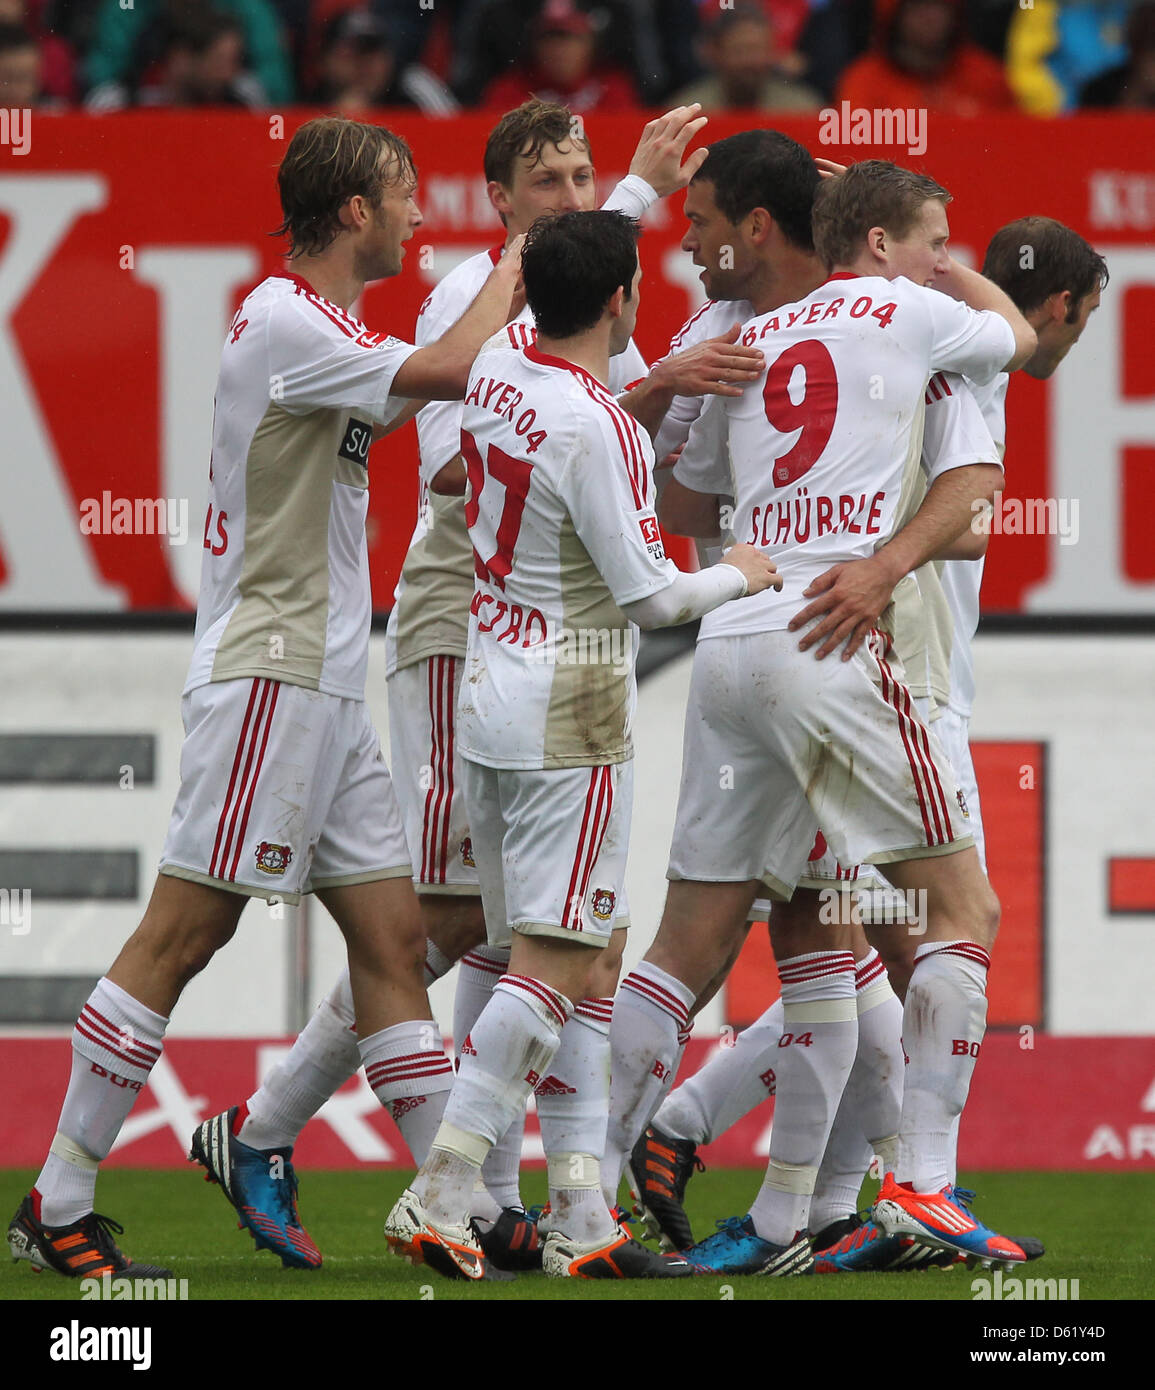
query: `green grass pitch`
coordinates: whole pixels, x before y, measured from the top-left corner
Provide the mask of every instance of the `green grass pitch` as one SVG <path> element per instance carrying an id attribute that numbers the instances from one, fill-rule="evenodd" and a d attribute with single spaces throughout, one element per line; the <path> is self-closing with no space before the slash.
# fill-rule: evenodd
<path id="1" fill-rule="evenodd" d="M 273 1254 L 255 1252 L 249 1235 L 236 1229 L 234 1214 L 222 1195 L 190 1166 L 187 1171 L 109 1170 L 100 1176 L 97 1207 L 126 1226 L 119 1243 L 134 1258 L 164 1264 L 188 1284 L 188 1300 L 287 1300 L 500 1301 L 555 1300 L 760 1301 L 923 1300 L 973 1302 L 972 1282 L 981 1272 L 964 1269 L 904 1274 L 870 1274 L 779 1280 L 708 1277 L 684 1281 L 612 1283 L 549 1280 L 539 1275 L 521 1275 L 512 1283 L 465 1284 L 446 1281 L 425 1269 L 415 1269 L 387 1253 L 381 1232 L 384 1216 L 407 1179 L 402 1171 L 301 1173 L 301 1218 L 325 1256 L 322 1269 L 312 1272 L 285 1270 Z M 1045 1259 L 1027 1268 L 1031 1276 L 1077 1281 L 1080 1300 L 1150 1300 L 1155 1294 L 1155 1250 L 1138 1214 L 1155 1212 L 1155 1173 L 964 1174 L 959 1181 L 977 1190 L 976 1209 L 982 1218 L 1004 1232 L 1038 1235 L 1048 1248 Z M 692 1179 L 686 1198 L 697 1237 L 713 1230 L 713 1219 L 745 1212 L 761 1178 L 753 1170 L 713 1170 Z M 79 1300 L 80 1288 L 48 1273 L 36 1275 L 27 1263 L 0 1262 L 0 1300 Z M 36 1176 L 30 1169 L 0 1171 L 0 1213 L 11 1213 Z M 531 1170 L 524 1176 L 523 1193 L 528 1202 L 545 1200 L 544 1173 Z"/>

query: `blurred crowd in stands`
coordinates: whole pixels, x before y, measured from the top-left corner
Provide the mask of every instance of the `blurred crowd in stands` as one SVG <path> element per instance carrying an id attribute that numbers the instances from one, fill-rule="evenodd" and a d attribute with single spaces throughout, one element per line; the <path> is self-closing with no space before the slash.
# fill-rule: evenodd
<path id="1" fill-rule="evenodd" d="M 533 94 L 563 102 L 579 113 L 620 111 L 698 102 L 707 110 L 810 111 L 845 101 L 855 108 L 913 107 L 960 115 L 1020 110 L 1046 116 L 1087 108 L 1155 108 L 1155 0 L 361 0 L 50 0 L 0 0 L 0 107 L 109 111 L 130 107 L 243 107 L 272 111 L 299 103 L 352 114 L 399 106 L 442 117 L 464 109 L 505 111 Z"/>

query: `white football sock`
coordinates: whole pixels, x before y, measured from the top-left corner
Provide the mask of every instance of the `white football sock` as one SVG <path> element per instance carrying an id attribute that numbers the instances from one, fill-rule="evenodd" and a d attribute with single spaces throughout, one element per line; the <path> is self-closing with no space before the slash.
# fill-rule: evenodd
<path id="1" fill-rule="evenodd" d="M 452 1064 L 445 1052 L 438 1026 L 432 1020 L 413 1020 L 386 1028 L 357 1043 L 368 1082 L 376 1097 L 393 1118 L 417 1166 L 424 1162 L 440 1123 L 454 1078 Z"/>
<path id="2" fill-rule="evenodd" d="M 779 1040 L 775 1110 L 767 1174 L 750 1211 L 757 1234 L 774 1245 L 789 1246 L 798 1231 L 806 1227 L 817 1172 L 855 1055 L 858 1031 L 854 984 L 854 959 L 851 951 L 822 951 L 797 956 L 778 962 L 783 1008 L 783 1032 Z"/>
<path id="3" fill-rule="evenodd" d="M 829 1225 L 852 1215 L 856 1210 L 862 1183 L 873 1154 L 878 1153 L 886 1171 L 893 1171 L 903 1088 L 904 1056 L 901 1043 L 902 1007 L 892 990 L 877 952 L 872 949 L 856 966 L 855 977 L 859 1032 L 855 1059 L 834 1122 L 818 1174 L 809 1219 L 809 1229 L 816 1234 Z"/>
<path id="4" fill-rule="evenodd" d="M 559 1045 L 561 1031 L 572 1012 L 572 1005 L 564 996 L 541 981 L 526 976 L 506 974 L 497 981 L 490 1000 L 462 1045 L 458 1074 L 428 1160 L 414 1185 L 432 1219 L 456 1224 L 468 1219 L 471 1193 L 485 1156 L 523 1109 L 529 1094 L 547 1073 Z"/>
<path id="5" fill-rule="evenodd" d="M 939 1192 L 952 1178 L 951 1134 L 965 1103 L 979 1048 L 985 1033 L 987 1007 L 986 990 L 989 954 L 969 939 L 950 942 L 932 942 L 918 948 L 904 1011 L 903 1041 L 910 1060 L 906 1072 L 901 1123 L 901 1166 L 897 1180 L 910 1182 L 916 1191 Z"/>
<path id="6" fill-rule="evenodd" d="M 672 1082 L 684 1051 L 689 1028 L 689 1013 L 696 996 L 688 986 L 645 960 L 622 981 L 614 1001 L 610 1033 L 611 1053 L 611 1099 L 602 1179 L 605 1191 L 617 1192 L 625 1162 Z"/>
<path id="7" fill-rule="evenodd" d="M 475 1190 L 471 1211 L 473 1217 L 493 1221 L 504 1207 L 521 1208 L 520 1170 L 525 1121 L 524 1108 L 515 1117 L 507 1131 L 488 1153 L 482 1166 L 483 1191 Z M 494 985 L 507 970 L 511 948 L 484 945 L 470 950 L 461 960 L 454 1002 L 454 1037 L 458 1052 L 473 1025 L 489 1001 Z"/>
<path id="8" fill-rule="evenodd" d="M 780 998 L 755 1022 L 738 1034 L 731 1045 L 720 1045 L 707 1064 L 671 1092 L 654 1116 L 653 1123 L 668 1134 L 700 1144 L 710 1143 L 775 1093 L 777 1042 L 782 1033 L 782 1003 Z"/>
<path id="9" fill-rule="evenodd" d="M 43 1223 L 51 1227 L 67 1225 L 79 1220 L 92 1211 L 98 1162 L 107 1156 L 161 1052 L 168 1020 L 153 1012 L 105 976 L 98 982 L 84 1006 L 73 1030 L 71 1075 L 51 1151 L 35 1184 Z"/>
<path id="10" fill-rule="evenodd" d="M 262 1081 L 260 1088 L 247 1100 L 247 1114 L 236 1136 L 241 1142 L 263 1152 L 293 1146 L 305 1125 L 329 1098 L 356 1072 L 361 1063 L 353 1021 L 352 999 L 347 967 L 285 1056 Z"/>
<path id="11" fill-rule="evenodd" d="M 579 1241 L 611 1238 L 615 1225 L 600 1188 L 600 1161 L 604 1151 L 609 1099 L 609 1031 L 613 1000 L 586 998 L 579 1002 L 561 1034 L 560 1044 L 548 1073 L 534 1091 L 549 1173 L 552 1226 Z M 599 1180 L 596 1190 L 591 1190 L 591 1176 Z"/>

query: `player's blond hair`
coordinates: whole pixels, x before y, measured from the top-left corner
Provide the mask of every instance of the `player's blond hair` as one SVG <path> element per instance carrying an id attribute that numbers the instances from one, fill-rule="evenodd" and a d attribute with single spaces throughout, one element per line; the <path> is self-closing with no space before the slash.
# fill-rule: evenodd
<path id="1" fill-rule="evenodd" d="M 416 173 L 410 149 L 404 139 L 383 127 L 331 115 L 306 122 L 296 131 L 280 165 L 277 176 L 284 221 L 274 234 L 290 237 L 290 257 L 319 254 L 329 247 L 342 230 L 340 210 L 351 197 L 362 196 L 373 206 L 378 206 L 385 187 L 400 180 L 415 181 Z"/>
<path id="2" fill-rule="evenodd" d="M 944 205 L 952 199 L 950 193 L 930 177 L 907 170 L 886 161 L 871 160 L 852 165 L 843 175 L 823 181 L 816 195 L 812 215 L 812 224 L 815 250 L 828 267 L 852 264 L 863 250 L 869 230 L 881 226 L 893 237 L 900 240 L 909 234 L 928 199 L 939 199 Z"/>

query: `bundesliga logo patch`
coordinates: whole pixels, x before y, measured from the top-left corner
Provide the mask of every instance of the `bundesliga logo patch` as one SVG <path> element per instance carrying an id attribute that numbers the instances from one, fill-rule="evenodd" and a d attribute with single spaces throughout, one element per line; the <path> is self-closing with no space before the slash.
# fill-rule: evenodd
<path id="1" fill-rule="evenodd" d="M 608 920 L 612 917 L 616 901 L 616 896 L 614 892 L 609 890 L 595 890 L 592 899 L 592 910 L 596 918 L 603 921 Z"/>
<path id="2" fill-rule="evenodd" d="M 639 519 L 639 527 L 648 552 L 654 560 L 663 560 L 665 556 L 660 530 L 656 517 L 652 515 L 647 515 Z"/>
<path id="3" fill-rule="evenodd" d="M 265 842 L 261 842 L 256 851 L 256 868 L 261 872 L 272 875 L 283 875 L 292 860 L 293 854 L 290 846 Z"/>

